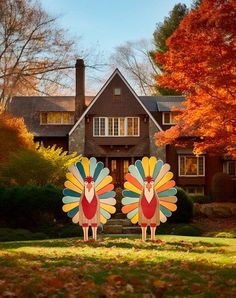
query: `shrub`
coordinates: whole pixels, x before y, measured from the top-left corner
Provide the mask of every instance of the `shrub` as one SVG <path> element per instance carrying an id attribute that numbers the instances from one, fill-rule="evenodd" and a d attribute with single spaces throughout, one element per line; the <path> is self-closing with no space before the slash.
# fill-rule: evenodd
<path id="1" fill-rule="evenodd" d="M 197 227 L 193 225 L 183 225 L 179 226 L 175 226 L 177 227 L 173 230 L 173 234 L 177 235 L 188 236 L 201 236 L 202 234 L 202 230 Z"/>
<path id="2" fill-rule="evenodd" d="M 78 156 L 76 152 L 69 154 L 61 148 L 56 148 L 56 145 L 50 146 L 49 145 L 46 149 L 42 144 L 38 145 L 37 143 L 37 153 L 44 159 L 50 163 L 53 167 L 53 171 L 50 176 L 48 182 L 48 183 L 60 186 L 62 186 L 65 180 L 65 174 L 67 171 L 68 166 L 75 163 L 81 159 L 81 155 Z"/>
<path id="3" fill-rule="evenodd" d="M 52 224 L 56 221 L 65 218 L 65 216 L 61 210 L 62 204 L 61 200 L 62 198 L 62 189 L 56 187 L 51 185 L 47 185 L 42 187 L 31 185 L 21 187 L 19 186 L 4 187 L 0 188 L 0 217 L 2 222 L 9 227 L 14 228 L 20 227 L 30 229 L 38 227 L 44 224 Z"/>
<path id="4" fill-rule="evenodd" d="M 176 195 L 178 200 L 177 203 L 177 210 L 174 212 L 173 213 L 169 220 L 170 222 L 183 223 L 187 223 L 191 221 L 193 217 L 193 203 L 192 201 L 187 194 L 182 188 L 178 187 L 176 187 L 177 189 L 177 195 Z"/>
<path id="5" fill-rule="evenodd" d="M 235 196 L 236 190 L 235 181 L 231 179 L 231 178 L 228 174 L 220 172 L 219 172 L 215 174 L 212 179 L 211 189 L 212 195 L 215 201 L 219 202 L 232 201 L 236 200 L 236 194 Z"/>
<path id="6" fill-rule="evenodd" d="M 1 173 L 1 180 L 6 184 L 11 184 L 24 185 L 31 184 L 39 185 L 52 184 L 62 186 L 65 180 L 65 176 L 67 169 L 69 165 L 74 163 L 79 160 L 82 156 L 77 156 L 77 153 L 67 154 L 67 151 L 63 151 L 62 148 L 56 148 L 56 146 L 48 147 L 46 148 L 42 146 L 37 146 L 37 150 L 28 150 L 24 149 L 14 154 L 10 155 L 9 161 L 2 168 Z"/>
<path id="7" fill-rule="evenodd" d="M 78 237 L 83 235 L 83 231 L 81 226 L 77 225 L 70 223 L 72 224 L 68 224 L 61 228 L 59 232 L 59 237 L 65 238 L 70 237 Z"/>
<path id="8" fill-rule="evenodd" d="M 23 229 L 16 229 L 4 228 L 0 228 L 0 241 L 17 241 L 28 240 L 32 239 L 32 234 L 29 230 Z"/>
<path id="9" fill-rule="evenodd" d="M 206 204 L 214 202 L 213 198 L 210 196 L 206 196 L 200 195 L 198 196 L 190 196 L 190 200 L 191 199 L 193 203 L 204 204 Z"/>
<path id="10" fill-rule="evenodd" d="M 46 235 L 46 234 L 38 232 L 37 233 L 33 233 L 30 231 L 26 229 L 16 229 L 4 228 L 0 228 L 0 242 L 11 241 L 15 241 L 34 240 L 41 240 L 50 238 Z"/>
<path id="11" fill-rule="evenodd" d="M 191 224 L 175 224 L 168 223 L 164 224 L 161 224 L 161 225 L 157 227 L 156 232 L 157 234 L 172 235 L 192 236 L 198 236 L 202 235 L 202 231 L 197 227 Z"/>
<path id="12" fill-rule="evenodd" d="M 35 240 L 42 240 L 47 239 L 50 237 L 44 233 L 40 232 L 35 232 L 37 233 L 32 233 L 32 238 L 30 239 Z"/>
<path id="13" fill-rule="evenodd" d="M 51 162 L 43 158 L 38 152 L 30 150 L 21 150 L 20 152 L 10 155 L 9 162 L 5 164 L 1 171 L 2 180 L 9 184 L 25 185 L 28 184 L 43 185 L 47 184 L 54 172 L 55 168 Z"/>

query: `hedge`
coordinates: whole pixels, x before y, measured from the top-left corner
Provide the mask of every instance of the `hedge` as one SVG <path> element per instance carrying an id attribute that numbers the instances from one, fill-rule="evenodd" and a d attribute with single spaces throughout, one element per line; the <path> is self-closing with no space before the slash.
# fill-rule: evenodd
<path id="1" fill-rule="evenodd" d="M 1 220 L 0 224 L 4 227 L 15 228 L 33 229 L 38 227 L 44 224 L 52 224 L 56 221 L 65 219 L 66 217 L 62 210 L 62 189 L 56 187 L 51 185 L 42 186 L 28 185 L 26 186 L 22 186 L 0 187 L 0 216 Z"/>

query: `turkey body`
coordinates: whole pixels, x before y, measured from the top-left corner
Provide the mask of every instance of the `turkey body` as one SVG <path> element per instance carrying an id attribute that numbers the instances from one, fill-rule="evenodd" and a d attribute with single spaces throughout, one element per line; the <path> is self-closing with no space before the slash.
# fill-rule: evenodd
<path id="1" fill-rule="evenodd" d="M 82 225 L 86 224 L 89 225 L 95 224 L 100 225 L 100 218 L 99 205 L 99 201 L 95 193 L 91 201 L 89 202 L 86 197 L 85 194 L 83 194 L 80 206 L 80 217 L 79 224 Z"/>
<path id="2" fill-rule="evenodd" d="M 160 225 L 160 210 L 159 201 L 156 193 L 154 192 L 152 197 L 150 201 L 148 201 L 144 193 L 142 193 L 141 198 L 139 204 L 139 224 L 142 225 Z"/>

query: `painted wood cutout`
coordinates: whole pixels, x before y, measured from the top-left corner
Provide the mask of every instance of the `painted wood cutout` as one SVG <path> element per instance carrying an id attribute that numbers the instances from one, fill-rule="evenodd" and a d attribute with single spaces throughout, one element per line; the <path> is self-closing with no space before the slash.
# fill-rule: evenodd
<path id="1" fill-rule="evenodd" d="M 101 161 L 97 162 L 96 158 L 92 157 L 90 159 L 83 157 L 80 161 L 68 168 L 69 172 L 66 174 L 67 180 L 64 185 L 66 187 L 63 191 L 64 196 L 62 200 L 64 204 L 62 208 L 72 220 L 73 223 L 81 225 L 83 227 L 84 241 L 88 241 L 88 230 L 90 225 L 92 228 L 92 235 L 94 240 L 97 240 L 97 227 L 101 224 L 105 224 L 107 221 L 116 210 L 114 206 L 116 204 L 114 186 L 112 183 L 112 178 L 109 174 L 109 169 L 105 167 Z"/>
<path id="2" fill-rule="evenodd" d="M 142 162 L 141 160 L 137 160 L 134 165 L 129 165 L 129 171 L 125 177 L 126 181 L 124 185 L 125 190 L 122 192 L 124 197 L 122 200 L 123 207 L 122 208 L 122 213 L 127 214 L 127 218 L 134 224 L 138 223 L 141 227 L 142 231 L 142 240 L 146 241 L 147 226 L 150 226 L 151 234 L 151 240 L 155 241 L 155 235 L 156 227 L 167 221 L 167 217 L 171 216 L 173 211 L 177 209 L 176 203 L 177 201 L 175 183 L 172 172 L 170 172 L 170 165 L 161 160 L 157 160 L 153 155 L 151 158 L 143 157 Z"/>

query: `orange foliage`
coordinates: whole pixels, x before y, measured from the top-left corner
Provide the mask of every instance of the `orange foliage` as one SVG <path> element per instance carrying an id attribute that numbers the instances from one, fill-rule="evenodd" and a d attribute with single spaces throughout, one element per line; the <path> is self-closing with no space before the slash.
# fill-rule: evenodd
<path id="1" fill-rule="evenodd" d="M 166 54 L 158 53 L 156 55 L 157 62 L 163 64 L 164 71 L 162 76 L 157 77 L 158 84 L 164 87 L 174 89 L 186 95 L 186 110 L 180 112 L 179 120 L 178 124 L 165 132 L 161 132 L 156 134 L 157 145 L 172 144 L 181 145 L 181 138 L 187 136 L 191 137 L 195 136 L 194 149 L 195 153 L 199 154 L 205 150 L 211 153 L 224 154 L 230 155 L 236 158 L 236 79 L 235 75 L 236 71 L 236 4 L 235 0 L 203 0 L 199 8 L 190 12 L 182 21 L 179 27 L 168 40 L 169 51 Z"/>
<path id="2" fill-rule="evenodd" d="M 33 135 L 27 131 L 23 118 L 16 118 L 6 113 L 0 113 L 0 162 L 5 162 L 8 158 L 10 153 L 15 152 L 20 149 L 25 148 L 32 149 L 34 148 Z"/>

